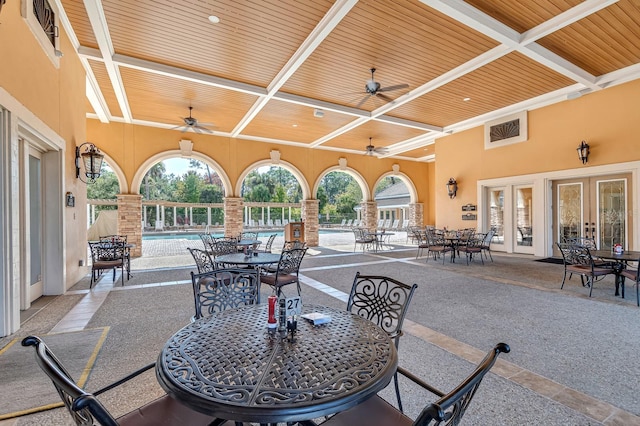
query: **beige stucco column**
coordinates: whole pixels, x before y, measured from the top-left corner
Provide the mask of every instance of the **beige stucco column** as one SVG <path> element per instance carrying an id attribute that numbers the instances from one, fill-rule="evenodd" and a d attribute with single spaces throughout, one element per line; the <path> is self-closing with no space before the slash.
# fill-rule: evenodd
<path id="1" fill-rule="evenodd" d="M 413 203 L 409 205 L 409 226 L 417 226 L 422 227 L 424 223 L 424 205 L 421 203 Z"/>
<path id="2" fill-rule="evenodd" d="M 377 226 L 377 202 L 373 201 L 360 202 L 362 210 L 361 211 L 363 225 L 360 226 L 372 231 L 376 230 Z"/>
<path id="3" fill-rule="evenodd" d="M 305 240 L 308 246 L 315 247 L 319 246 L 319 200 L 312 199 L 314 200 L 304 200 L 301 204 L 301 218 L 305 225 Z"/>
<path id="4" fill-rule="evenodd" d="M 130 252 L 131 257 L 140 257 L 142 254 L 142 195 L 138 194 L 117 194 L 117 201 L 118 206 L 117 223 L 118 234 L 127 236 L 127 242 L 134 245 Z"/>
<path id="5" fill-rule="evenodd" d="M 244 203 L 242 198 L 234 197 L 224 197 L 224 235 L 230 237 L 236 237 L 240 235 L 243 230 L 243 211 Z"/>

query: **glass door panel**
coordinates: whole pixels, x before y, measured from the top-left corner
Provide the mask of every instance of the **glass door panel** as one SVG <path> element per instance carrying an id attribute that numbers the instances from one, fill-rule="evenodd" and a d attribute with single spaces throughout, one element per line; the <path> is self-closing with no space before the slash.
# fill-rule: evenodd
<path id="1" fill-rule="evenodd" d="M 516 237 L 516 246 L 523 247 L 529 247 L 533 245 L 533 230 L 532 226 L 533 202 L 533 187 L 515 187 L 515 215 L 516 219 L 515 222 L 516 228 L 514 234 Z"/>
<path id="2" fill-rule="evenodd" d="M 26 213 L 29 226 L 29 244 L 30 284 L 29 297 L 31 302 L 43 295 L 42 274 L 42 193 L 41 161 L 39 153 L 31 149 L 28 158 L 28 191 L 29 207 Z"/>
<path id="3" fill-rule="evenodd" d="M 488 205 L 489 211 L 488 213 L 490 228 L 495 230 L 495 234 L 493 240 L 493 244 L 504 244 L 504 189 L 491 188 L 493 189 L 489 189 L 489 201 Z"/>
<path id="4" fill-rule="evenodd" d="M 597 181 L 597 189 L 598 233 L 596 239 L 599 248 L 605 250 L 609 250 L 616 244 L 622 244 L 623 247 L 627 247 L 626 242 L 626 213 L 627 209 L 626 196 L 626 179 L 617 180 Z"/>
<path id="5" fill-rule="evenodd" d="M 579 181 L 578 183 L 560 184 L 557 185 L 557 228 L 556 241 L 563 242 L 571 238 L 581 237 L 583 218 L 583 184 Z"/>

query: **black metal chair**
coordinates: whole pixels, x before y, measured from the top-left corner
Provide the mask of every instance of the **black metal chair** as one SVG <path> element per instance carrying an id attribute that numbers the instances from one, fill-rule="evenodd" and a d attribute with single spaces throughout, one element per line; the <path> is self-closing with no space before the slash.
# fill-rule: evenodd
<path id="1" fill-rule="evenodd" d="M 128 246 L 127 247 L 128 241 L 128 237 L 125 235 L 108 235 L 104 236 L 100 236 L 98 241 L 107 243 L 111 242 L 115 242 L 124 244 L 124 252 L 125 268 L 127 272 L 127 279 L 130 279 L 131 275 L 130 270 L 131 261 L 130 256 L 130 250 Z"/>
<path id="2" fill-rule="evenodd" d="M 216 265 L 209 254 L 208 251 L 194 248 L 187 248 L 193 257 L 197 267 L 198 273 L 202 273 L 209 272 L 216 269 Z"/>
<path id="3" fill-rule="evenodd" d="M 415 230 L 411 232 L 415 233 L 414 234 L 414 240 L 417 241 L 417 246 L 418 250 L 416 254 L 416 259 L 421 256 L 424 250 L 427 249 L 427 256 L 428 254 L 428 249 L 429 247 L 427 239 L 426 231 L 419 230 Z"/>
<path id="4" fill-rule="evenodd" d="M 640 259 L 638 259 L 638 265 L 636 269 L 623 269 L 620 274 L 622 281 L 622 285 L 624 289 L 624 281 L 626 278 L 631 279 L 634 283 L 636 287 L 636 292 L 637 304 L 640 308 Z"/>
<path id="5" fill-rule="evenodd" d="M 469 265 L 469 262 L 473 260 L 473 255 L 478 253 L 483 266 L 484 262 L 482 254 L 482 245 L 485 234 L 468 233 L 463 243 L 458 246 L 458 252 L 463 252 L 466 256 L 466 264 Z"/>
<path id="6" fill-rule="evenodd" d="M 402 325 L 412 298 L 417 287 L 415 283 L 411 286 L 389 277 L 384 276 L 364 275 L 357 271 L 347 303 L 347 311 L 354 313 L 373 322 L 383 329 L 394 341 L 397 349 L 399 345 L 399 340 L 402 335 Z M 403 411 L 399 390 L 397 373 L 394 377 L 395 390 L 399 408 Z"/>
<path id="7" fill-rule="evenodd" d="M 204 247 L 205 250 L 211 254 L 213 251 L 214 239 L 212 235 L 208 233 L 201 233 L 197 235 L 199 235 L 203 243 Z"/>
<path id="8" fill-rule="evenodd" d="M 271 253 L 272 249 L 273 243 L 277 235 L 278 234 L 274 234 L 270 235 L 264 247 L 265 248 L 258 247 L 256 251 L 264 253 Z"/>
<path id="9" fill-rule="evenodd" d="M 563 257 L 564 273 L 561 289 L 563 289 L 566 279 L 567 274 L 577 274 L 581 276 L 582 286 L 590 288 L 589 297 L 591 297 L 594 283 L 599 280 L 610 274 L 615 274 L 614 268 L 608 267 L 603 267 L 596 265 L 588 247 L 579 245 L 555 242 Z"/>
<path id="10" fill-rule="evenodd" d="M 246 269 L 229 268 L 220 269 L 198 274 L 191 273 L 195 307 L 195 313 L 192 320 L 196 320 L 224 310 L 258 303 L 259 276 L 256 269 Z"/>
<path id="11" fill-rule="evenodd" d="M 288 250 L 282 250 L 277 267 L 274 271 L 269 271 L 260 277 L 260 282 L 272 287 L 279 297 L 282 292 L 282 288 L 287 285 L 296 284 L 298 296 L 301 292 L 301 288 L 299 280 L 299 269 L 302 261 L 307 250 L 307 248 L 296 248 Z"/>
<path id="12" fill-rule="evenodd" d="M 482 252 L 485 258 L 486 258 L 487 252 L 489 255 L 489 259 L 493 262 L 492 256 L 491 253 L 491 244 L 496 231 L 494 229 L 490 229 L 489 232 L 486 233 L 480 246 L 482 250 Z"/>
<path id="13" fill-rule="evenodd" d="M 380 426 L 397 426 L 458 425 L 477 391 L 483 379 L 495 363 L 500 353 L 510 353 L 510 347 L 504 343 L 499 343 L 488 353 L 472 373 L 450 392 L 446 393 L 426 383 L 410 372 L 400 367 L 397 371 L 417 385 L 440 398 L 436 401 L 426 406 L 415 420 L 409 418 L 383 399 L 377 395 L 350 409 L 337 414 L 321 424 L 325 426 L 346 426 L 357 425 Z"/>
<path id="14" fill-rule="evenodd" d="M 94 420 L 103 426 L 167 426 L 178 425 L 203 426 L 208 425 L 216 419 L 192 410 L 169 396 L 165 395 L 135 410 L 116 419 L 107 410 L 96 397 L 101 394 L 117 387 L 143 373 L 155 367 L 155 363 L 147 365 L 114 383 L 92 393 L 86 391 L 77 385 L 63 365 L 38 336 L 28 336 L 21 341 L 23 346 L 34 346 L 37 364 L 51 380 L 72 417 L 76 425 L 83 426 L 94 425 Z M 226 422 L 224 426 L 234 424 L 231 422 Z"/>
<path id="15" fill-rule="evenodd" d="M 425 231 L 426 235 L 426 239 L 428 247 L 427 256 L 427 261 L 428 261 L 430 253 L 433 253 L 434 262 L 440 254 L 442 256 L 442 260 L 444 265 L 445 257 L 447 252 L 453 253 L 449 256 L 451 256 L 451 261 L 453 261 L 453 255 L 454 247 L 446 241 L 443 234 L 434 229 L 428 229 Z"/>
<path id="16" fill-rule="evenodd" d="M 355 240 L 354 245 L 354 253 L 357 249 L 357 245 L 360 244 L 363 250 L 372 248 L 376 243 L 376 239 L 375 235 L 370 234 L 366 229 L 362 228 L 352 228 L 354 235 Z"/>
<path id="17" fill-rule="evenodd" d="M 284 242 L 282 250 L 300 249 L 304 249 L 308 248 L 307 243 L 303 241 L 297 240 L 293 240 L 289 241 Z"/>
<path id="18" fill-rule="evenodd" d="M 117 267 L 121 269 L 121 279 L 123 287 L 124 282 L 126 259 L 126 252 L 125 243 L 119 242 L 89 242 L 92 261 L 92 266 L 90 284 L 90 289 L 104 270 L 113 270 L 113 280 L 115 283 L 116 271 Z"/>

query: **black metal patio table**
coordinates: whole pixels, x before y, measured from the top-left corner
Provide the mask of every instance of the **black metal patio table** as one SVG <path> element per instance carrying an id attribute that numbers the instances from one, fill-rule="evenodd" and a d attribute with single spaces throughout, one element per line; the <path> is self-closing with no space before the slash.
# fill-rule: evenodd
<path id="1" fill-rule="evenodd" d="M 625 251 L 622 253 L 616 253 L 610 250 L 595 250 L 591 251 L 591 256 L 604 260 L 609 260 L 614 261 L 613 270 L 615 274 L 615 296 L 620 295 L 624 300 L 624 282 L 621 278 L 621 272 L 625 269 L 628 262 L 633 261 L 637 261 L 640 257 L 640 252 L 636 251 Z"/>
<path id="2" fill-rule="evenodd" d="M 159 356 L 156 368 L 156 376 L 161 386 L 175 399 L 193 409 L 219 419 L 247 422 L 268 423 L 305 421 L 342 411 L 363 402 L 387 386 L 397 368 L 397 352 L 386 332 L 372 322 L 343 310 L 313 305 L 303 305 L 302 313 L 317 312 L 332 316 L 330 323 L 315 326 L 303 319 L 298 319 L 298 329 L 293 343 L 267 331 L 267 304 L 228 310 L 187 325 L 168 340 Z"/>

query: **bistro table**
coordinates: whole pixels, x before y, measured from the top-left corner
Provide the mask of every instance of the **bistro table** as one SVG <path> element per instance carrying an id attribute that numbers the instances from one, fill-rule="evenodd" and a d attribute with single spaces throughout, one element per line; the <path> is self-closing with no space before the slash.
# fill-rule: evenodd
<path id="1" fill-rule="evenodd" d="M 157 379 L 166 392 L 181 403 L 195 410 L 219 419 L 232 421 L 266 423 L 306 421 L 345 410 L 361 403 L 387 386 L 397 369 L 397 352 L 394 344 L 385 331 L 370 321 L 344 310 L 314 305 L 303 305 L 302 314 L 316 312 L 331 316 L 331 322 L 316 327 L 304 319 L 298 319 L 294 342 L 267 332 L 267 304 L 227 310 L 191 323 L 180 330 L 169 339 L 160 353 L 156 367 Z"/>
<path id="2" fill-rule="evenodd" d="M 591 255 L 600 259 L 610 261 L 608 260 L 614 261 L 613 269 L 615 276 L 615 296 L 620 295 L 624 300 L 624 281 L 621 277 L 621 272 L 625 269 L 628 262 L 631 261 L 637 261 L 640 257 L 640 252 L 636 251 L 624 251 L 623 253 L 617 254 L 610 250 L 591 250 Z"/>
<path id="3" fill-rule="evenodd" d="M 250 257 L 242 253 L 236 253 L 220 255 L 216 257 L 216 262 L 231 265 L 241 265 L 250 266 L 258 270 L 258 277 L 260 275 L 263 265 L 268 265 L 278 263 L 280 259 L 280 254 L 272 253 L 254 252 Z M 260 292 L 258 288 L 258 303 L 260 303 Z"/>
<path id="4" fill-rule="evenodd" d="M 394 235 L 395 235 L 395 233 L 386 231 L 387 230 L 383 230 L 381 231 L 369 232 L 369 235 L 371 235 L 375 236 L 374 252 L 378 252 L 377 251 L 382 249 L 384 244 L 384 241 L 385 237 L 391 238 L 390 237 Z"/>

